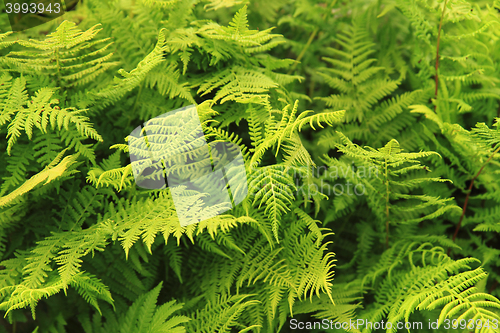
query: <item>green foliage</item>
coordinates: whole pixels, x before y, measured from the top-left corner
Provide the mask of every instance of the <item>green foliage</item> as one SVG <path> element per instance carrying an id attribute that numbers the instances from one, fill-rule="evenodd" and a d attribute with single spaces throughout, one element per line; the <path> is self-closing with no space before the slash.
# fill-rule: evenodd
<path id="1" fill-rule="evenodd" d="M 19 40 L 18 44 L 27 48 L 33 48 L 38 51 L 12 51 L 1 60 L 13 70 L 20 73 L 48 76 L 56 79 L 58 86 L 68 87 L 82 85 L 92 82 L 97 76 L 117 64 L 108 61 L 113 54 L 105 51 L 110 47 L 111 43 L 101 46 L 95 46 L 110 40 L 110 39 L 92 40 L 100 30 L 95 26 L 83 32 L 73 22 L 65 21 L 43 41 L 31 40 Z"/>
<path id="2" fill-rule="evenodd" d="M 3 32 L 6 19 L 0 19 L 0 150 L 0 288 L 1 332 L 294 332 L 292 319 L 314 333 L 329 331 L 365 333 L 383 330 L 362 326 L 337 328 L 336 323 L 365 321 L 391 323 L 385 332 L 497 332 L 500 319 L 500 251 L 498 247 L 500 188 L 500 123 L 499 112 L 500 2 L 496 0 L 315 1 L 212 0 L 110 1 L 86 0 L 57 19 L 23 32 Z M 203 194 L 183 187 L 149 190 L 137 186 L 137 181 L 154 181 L 170 175 L 199 176 L 189 163 L 201 156 L 191 136 L 199 124 L 197 117 L 166 122 L 159 115 L 194 104 L 208 143 L 231 142 L 242 151 L 249 194 L 233 208 L 229 202 L 209 203 Z M 167 143 L 176 153 L 151 163 L 151 149 L 157 137 L 178 135 Z M 181 206 L 200 222 L 181 226 L 176 196 L 182 196 Z M 130 134 L 141 124 L 148 141 Z M 397 327 L 404 322 L 424 323 L 421 329 Z M 134 175 L 135 167 L 149 163 L 150 171 Z M 233 197 L 245 189 L 230 187 Z M 225 175 L 243 171 L 228 167 Z"/>

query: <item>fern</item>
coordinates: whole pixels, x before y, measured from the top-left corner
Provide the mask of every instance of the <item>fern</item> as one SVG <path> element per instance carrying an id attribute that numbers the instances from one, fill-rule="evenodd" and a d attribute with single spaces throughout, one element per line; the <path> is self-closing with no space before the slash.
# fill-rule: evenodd
<path id="1" fill-rule="evenodd" d="M 68 87 L 82 85 L 92 82 L 99 75 L 116 64 L 108 61 L 112 54 L 110 53 L 105 53 L 111 44 L 109 43 L 95 50 L 91 49 L 97 45 L 109 41 L 109 39 L 104 39 L 90 42 L 100 30 L 95 26 L 84 32 L 77 28 L 74 22 L 64 21 L 54 33 L 50 34 L 46 40 L 42 41 L 31 40 L 27 41 L 22 40 L 17 43 L 25 47 L 37 49 L 37 51 L 13 51 L 3 58 L 3 62 L 11 66 L 13 70 L 23 73 L 33 73 L 41 75 L 49 75 L 54 77 L 58 83 Z"/>
<path id="2" fill-rule="evenodd" d="M 415 332 L 421 328 L 401 328 L 397 323 L 423 323 L 422 332 L 464 330 L 476 333 L 495 332 L 500 316 L 498 260 L 500 135 L 499 130 L 499 0 L 328 1 L 301 0 L 111 1 L 67 1 L 64 15 L 50 20 L 37 15 L 44 24 L 22 31 L 0 32 L 0 154 L 0 306 L 6 331 L 61 332 L 287 332 L 301 327 L 314 333 L 327 331 L 376 332 L 376 326 L 337 327 L 335 323 L 384 322 L 386 332 Z M 7 15 L 0 17 L 2 30 L 10 24 Z"/>
<path id="3" fill-rule="evenodd" d="M 432 181 L 446 181 L 438 178 L 420 177 L 410 176 L 414 171 L 424 169 L 416 159 L 431 155 L 436 152 L 404 153 L 402 152 L 397 141 L 393 140 L 377 150 L 373 148 L 366 150 L 354 144 L 340 132 L 339 134 L 343 141 L 344 145 L 337 145 L 337 148 L 349 158 L 360 162 L 364 173 L 373 169 L 375 177 L 380 180 L 378 184 L 372 180 L 366 180 L 361 177 L 360 171 L 351 173 L 350 179 L 355 184 L 366 184 L 368 205 L 372 207 L 374 213 L 380 221 L 385 221 L 386 239 L 388 245 L 389 229 L 390 223 L 417 223 L 429 219 L 433 219 L 449 210 L 459 210 L 458 206 L 445 204 L 451 199 L 442 199 L 425 195 L 407 194 L 402 191 L 421 186 L 422 183 Z M 414 213 L 432 206 L 438 206 L 437 210 L 417 218 Z M 328 158 L 324 159 L 329 165 L 344 168 L 349 168 L 349 166 Z M 393 206 L 390 200 L 406 200 L 417 201 L 412 204 Z"/>

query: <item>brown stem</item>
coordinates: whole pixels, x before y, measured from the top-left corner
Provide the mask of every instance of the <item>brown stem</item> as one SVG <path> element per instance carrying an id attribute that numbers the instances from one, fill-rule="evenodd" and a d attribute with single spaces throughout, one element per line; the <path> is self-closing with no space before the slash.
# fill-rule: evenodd
<path id="1" fill-rule="evenodd" d="M 443 3 L 443 8 L 441 17 L 438 32 L 437 43 L 436 54 L 435 75 L 435 99 L 437 102 L 438 93 L 439 79 L 438 75 L 439 63 L 439 57 L 440 39 L 443 21 L 444 20 L 444 16 L 446 9 L 446 7 L 448 0 L 445 0 L 444 5 Z M 436 111 L 437 104 L 435 104 L 435 109 Z"/>
<path id="2" fill-rule="evenodd" d="M 499 283 L 497 282 L 499 281 L 495 281 L 495 282 L 488 291 L 489 295 L 490 294 L 495 290 Z"/>
<path id="3" fill-rule="evenodd" d="M 464 204 L 461 216 L 460 217 L 459 222 L 456 227 L 452 240 L 454 242 L 457 236 L 459 230 L 461 226 L 463 218 L 464 218 L 468 203 L 471 192 L 474 182 L 478 177 L 481 173 L 486 165 L 491 161 L 495 154 L 499 152 L 500 150 L 500 145 L 491 155 L 472 179 L 468 189 L 468 191 Z M 448 255 L 450 254 L 451 248 L 449 248 L 448 251 Z"/>

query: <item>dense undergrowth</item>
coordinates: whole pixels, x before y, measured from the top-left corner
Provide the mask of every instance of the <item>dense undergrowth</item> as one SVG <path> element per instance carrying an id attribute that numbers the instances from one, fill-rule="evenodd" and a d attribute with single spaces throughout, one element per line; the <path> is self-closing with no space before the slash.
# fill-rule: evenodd
<path id="1" fill-rule="evenodd" d="M 7 15 L 0 15 L 0 260 L 0 332 L 289 332 L 301 329 L 310 332 L 498 332 L 500 323 L 500 236 L 500 68 L 500 2 L 479 0 L 364 0 L 342 1 L 300 0 L 84 0 L 61 17 L 26 31 L 9 33 Z M 244 157 L 249 195 L 231 211 L 181 227 L 170 189 L 150 190 L 136 186 L 127 143 L 133 129 L 150 119 L 188 105 L 195 105 L 207 140 L 237 143 Z M 186 192 L 184 204 L 198 217 L 213 213 L 197 193 Z M 398 323 L 417 325 L 405 330 Z"/>

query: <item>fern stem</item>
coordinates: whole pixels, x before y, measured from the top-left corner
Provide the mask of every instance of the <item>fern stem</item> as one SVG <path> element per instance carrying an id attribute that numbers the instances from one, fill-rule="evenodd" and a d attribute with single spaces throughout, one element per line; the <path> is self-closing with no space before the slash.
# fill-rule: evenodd
<path id="1" fill-rule="evenodd" d="M 128 121 L 126 127 L 130 126 L 131 123 L 137 107 L 139 100 L 140 97 L 142 93 L 144 84 L 144 80 L 140 85 L 139 90 L 137 94 L 132 108 L 132 112 L 129 114 L 128 115 Z"/>
<path id="2" fill-rule="evenodd" d="M 290 75 L 296 68 L 298 64 L 305 54 L 305 53 L 311 44 L 319 30 L 317 26 L 311 34 L 306 44 L 298 56 L 295 60 L 291 68 L 287 73 L 287 75 Z M 337 0 L 333 0 L 327 8 L 327 12 L 334 6 Z M 322 16 L 322 20 L 326 20 L 326 13 Z"/>
<path id="3" fill-rule="evenodd" d="M 313 99 L 313 95 L 315 87 L 315 81 L 313 80 L 311 80 L 309 87 L 309 96 L 312 100 Z"/>
<path id="4" fill-rule="evenodd" d="M 443 21 L 444 20 L 444 16 L 446 9 L 446 7 L 448 0 L 445 0 L 444 5 L 443 3 L 443 8 L 440 21 L 438 32 L 437 42 L 436 53 L 435 75 L 435 100 L 437 101 L 438 94 L 439 80 L 438 74 L 439 64 L 439 57 L 440 39 Z M 435 104 L 435 109 L 436 111 L 437 104 Z"/>
<path id="5" fill-rule="evenodd" d="M 58 47 L 55 51 L 56 58 L 57 72 L 57 85 L 60 86 L 60 60 L 59 49 Z"/>
<path id="6" fill-rule="evenodd" d="M 386 191 L 386 234 L 385 245 L 387 249 L 389 246 L 389 194 L 390 196 L 389 187 L 389 181 L 388 177 L 387 158 L 385 160 L 385 171 Z"/>
<path id="7" fill-rule="evenodd" d="M 69 206 L 70 206 L 71 200 L 73 196 L 74 192 L 74 188 L 76 183 L 72 183 L 68 200 L 66 205 L 61 216 L 61 219 L 59 225 L 59 231 L 62 226 Z"/>
<path id="8" fill-rule="evenodd" d="M 454 242 L 457 236 L 459 230 L 461 226 L 467 207 L 469 199 L 472 189 L 474 182 L 478 177 L 480 175 L 484 168 L 500 150 L 500 145 L 491 155 L 472 179 L 468 189 L 468 191 L 464 204 L 461 216 L 460 217 L 459 222 L 456 227 L 452 240 Z M 449 248 L 448 251 L 448 255 L 450 254 L 451 248 Z"/>
<path id="9" fill-rule="evenodd" d="M 319 30 L 319 28 L 315 28 L 315 29 L 311 34 L 306 44 L 299 55 L 295 60 L 293 64 L 291 69 L 289 70 L 287 74 L 290 75 L 296 68 L 298 64 L 304 55 L 310 45 L 315 37 Z"/>

